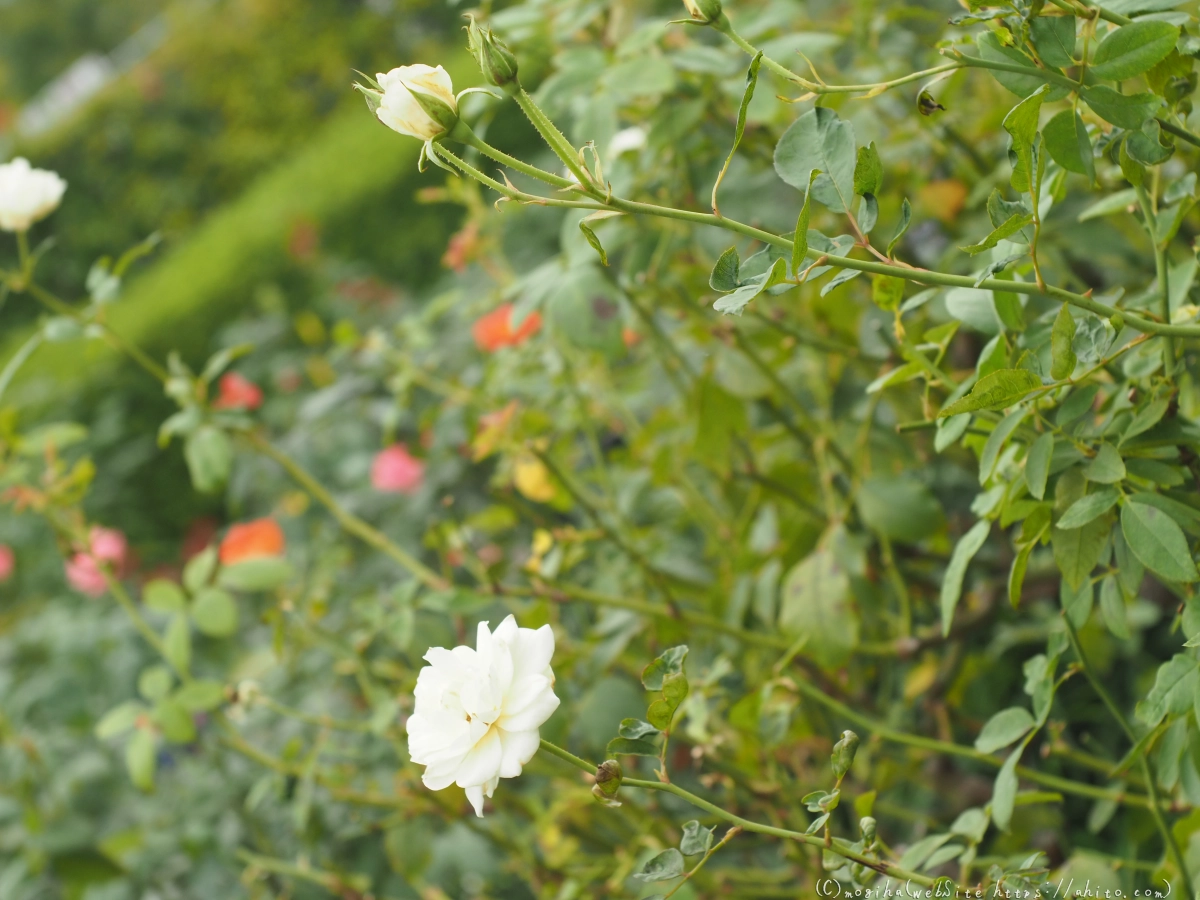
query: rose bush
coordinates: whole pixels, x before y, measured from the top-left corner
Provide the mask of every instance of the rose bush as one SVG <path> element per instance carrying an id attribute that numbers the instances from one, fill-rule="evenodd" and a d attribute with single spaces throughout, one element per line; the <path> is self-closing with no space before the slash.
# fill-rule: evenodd
<path id="1" fill-rule="evenodd" d="M 782 2 L 584 7 L 557 2 L 515 5 L 468 24 L 468 43 L 492 99 L 384 81 L 362 85 L 371 111 L 435 167 L 425 198 L 459 204 L 468 218 L 446 256 L 446 279 L 419 297 L 363 290 L 335 255 L 322 254 L 310 307 L 291 315 L 269 302 L 228 323 L 207 358 L 152 357 L 106 325 L 101 298 L 68 305 L 38 285 L 47 258 L 19 244 L 4 277 L 13 296 L 49 310 L 20 365 L 44 342 L 105 339 L 127 353 L 177 406 L 157 435 L 197 492 L 220 499 L 224 521 L 194 547 L 120 569 L 91 542 L 105 470 L 91 459 L 98 438 L 60 420 L 3 419 L 0 471 L 16 562 L 5 592 L 52 584 L 53 604 L 27 605 L 7 644 L 14 681 L 46 673 L 5 697 L 5 840 L 20 856 L 4 876 L 27 897 L 46 891 L 366 896 L 798 896 L 833 891 L 1045 897 L 1078 882 L 1118 897 L 1147 888 L 1193 897 L 1200 870 L 1200 703 L 1196 340 L 1194 19 L 1165 3 L 807 9 Z M 87 558 L 109 601 L 72 597 L 40 561 L 52 546 Z M 75 624 L 115 646 L 106 677 L 83 677 L 63 662 L 106 657 L 73 642 Z M 44 716 L 36 705 L 60 678 L 89 714 Z M 488 137 L 505 117 L 529 122 L 522 140 Z M 438 71 L 409 59 L 396 72 Z"/>

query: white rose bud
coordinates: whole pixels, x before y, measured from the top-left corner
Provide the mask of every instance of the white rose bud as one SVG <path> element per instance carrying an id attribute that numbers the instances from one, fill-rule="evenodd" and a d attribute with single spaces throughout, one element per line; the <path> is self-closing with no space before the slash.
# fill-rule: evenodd
<path id="1" fill-rule="evenodd" d="M 57 208 L 66 189 L 66 182 L 54 172 L 32 168 L 25 158 L 16 158 L 11 162 L 0 166 L 0 230 L 15 232 L 24 232 L 35 222 L 47 216 Z"/>
<path id="2" fill-rule="evenodd" d="M 722 6 L 719 0 L 683 0 L 684 5 L 692 19 L 701 23 L 708 24 L 714 22 L 721 16 Z"/>
<path id="3" fill-rule="evenodd" d="M 516 778 L 540 746 L 539 728 L 559 706 L 550 662 L 554 651 L 554 636 L 549 624 L 536 630 L 519 627 L 511 614 L 491 633 L 485 621 L 478 625 L 476 649 L 461 645 L 452 649 L 432 648 L 423 657 L 431 664 L 420 671 L 415 690 L 416 707 L 406 726 L 410 759 L 426 768 L 421 780 L 430 790 L 441 790 L 454 783 L 463 788 L 477 815 L 482 816 L 484 796 L 491 798 L 500 778 Z"/>
<path id="4" fill-rule="evenodd" d="M 380 121 L 397 132 L 426 141 L 435 139 L 453 128 L 458 120 L 457 104 L 450 75 L 440 66 L 430 67 L 421 63 L 396 68 L 385 74 L 377 74 L 377 80 L 382 92 L 375 112 Z"/>

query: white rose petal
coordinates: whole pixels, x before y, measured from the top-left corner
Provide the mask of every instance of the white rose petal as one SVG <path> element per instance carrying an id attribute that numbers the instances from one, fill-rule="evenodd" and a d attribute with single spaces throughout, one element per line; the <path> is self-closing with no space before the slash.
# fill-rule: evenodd
<path id="1" fill-rule="evenodd" d="M 614 134 L 610 142 L 608 150 L 610 159 L 615 159 L 626 152 L 642 149 L 646 145 L 647 137 L 645 130 L 636 126 L 620 130 Z"/>
<path id="2" fill-rule="evenodd" d="M 431 648 L 424 657 L 430 663 L 420 671 L 415 690 L 416 707 L 406 726 L 410 759 L 426 768 L 421 780 L 431 790 L 440 790 L 454 784 L 463 788 L 477 815 L 482 816 L 484 797 L 491 797 L 500 779 L 518 777 L 540 745 L 539 729 L 560 704 L 553 691 L 554 675 L 550 665 L 554 650 L 554 636 L 549 624 L 536 630 L 519 627 L 511 614 L 492 632 L 485 621 L 478 626 L 476 647 Z"/>
<path id="3" fill-rule="evenodd" d="M 47 216 L 58 207 L 67 186 L 66 182 L 54 172 L 32 168 L 25 158 L 16 158 L 11 162 L 0 166 L 0 230 L 15 232 L 25 231 L 35 222 Z"/>
<path id="4" fill-rule="evenodd" d="M 433 139 L 446 131 L 446 127 L 430 116 L 413 95 L 417 93 L 441 102 L 456 112 L 457 104 L 450 75 L 440 66 L 432 67 L 420 63 L 393 69 L 387 73 L 377 74 L 377 82 L 384 91 L 375 115 L 386 125 L 399 133 L 419 138 L 424 141 Z"/>

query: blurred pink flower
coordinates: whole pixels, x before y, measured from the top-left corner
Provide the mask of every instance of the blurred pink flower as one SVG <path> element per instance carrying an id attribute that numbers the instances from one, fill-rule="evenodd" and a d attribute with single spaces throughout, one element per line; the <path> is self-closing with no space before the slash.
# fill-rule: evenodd
<path id="1" fill-rule="evenodd" d="M 128 548 L 126 539 L 122 533 L 113 529 L 93 527 L 89 536 L 89 546 L 87 550 L 76 552 L 65 564 L 65 573 L 67 581 L 72 588 L 91 597 L 101 596 L 108 588 L 100 564 L 106 564 L 119 573 L 125 562 Z"/>
<path id="2" fill-rule="evenodd" d="M 13 550 L 7 544 L 0 544 L 0 584 L 12 578 L 15 568 L 15 556 Z"/>
<path id="3" fill-rule="evenodd" d="M 263 403 L 263 392 L 255 383 L 236 372 L 230 372 L 223 375 L 219 382 L 219 394 L 213 405 L 214 409 L 246 410 L 251 411 L 258 409 Z"/>
<path id="4" fill-rule="evenodd" d="M 424 462 L 410 455 L 405 445 L 395 444 L 378 453 L 373 462 L 371 472 L 371 481 L 374 488 L 380 491 L 410 494 L 419 489 L 423 481 Z"/>

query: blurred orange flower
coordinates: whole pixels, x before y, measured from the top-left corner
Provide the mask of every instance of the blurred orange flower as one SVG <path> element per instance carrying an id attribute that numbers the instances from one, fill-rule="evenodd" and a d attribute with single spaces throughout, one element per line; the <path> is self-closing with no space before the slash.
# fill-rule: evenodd
<path id="1" fill-rule="evenodd" d="M 538 332 L 541 327 L 541 315 L 535 311 L 526 316 L 515 332 L 512 327 L 513 304 L 504 304 L 476 321 L 472 330 L 473 336 L 478 347 L 482 350 L 492 352 L 502 347 L 518 345 Z"/>
<path id="2" fill-rule="evenodd" d="M 249 559 L 267 556 L 280 556 L 285 550 L 285 540 L 282 530 L 274 519 L 267 517 L 232 526 L 220 544 L 219 557 L 222 564 L 229 565 Z"/>

